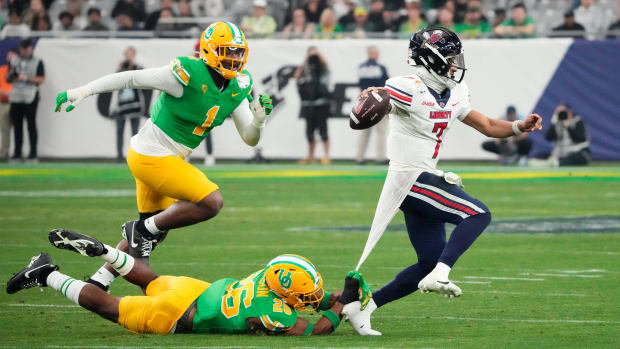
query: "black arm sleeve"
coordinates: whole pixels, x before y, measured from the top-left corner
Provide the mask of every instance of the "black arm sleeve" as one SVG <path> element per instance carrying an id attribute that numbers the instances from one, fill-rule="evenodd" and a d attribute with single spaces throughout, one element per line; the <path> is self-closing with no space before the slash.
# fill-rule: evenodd
<path id="1" fill-rule="evenodd" d="M 553 141 L 557 139 L 557 136 L 555 124 L 551 124 L 551 126 L 547 131 L 545 134 L 545 139 L 549 141 Z"/>
<path id="2" fill-rule="evenodd" d="M 43 77 L 45 76 L 44 65 L 42 60 L 40 60 L 36 70 L 36 76 L 39 77 Z"/>
<path id="3" fill-rule="evenodd" d="M 578 121 L 574 127 L 568 129 L 569 134 L 573 142 L 578 143 L 585 142 L 587 139 L 587 135 L 584 122 L 580 120 L 581 121 Z"/>

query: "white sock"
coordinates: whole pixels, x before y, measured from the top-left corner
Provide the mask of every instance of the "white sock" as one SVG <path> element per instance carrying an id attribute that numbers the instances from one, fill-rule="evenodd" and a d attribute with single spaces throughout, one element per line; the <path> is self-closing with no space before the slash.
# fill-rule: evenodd
<path id="1" fill-rule="evenodd" d="M 104 286 L 104 287 L 108 287 L 114 281 L 117 276 L 112 273 L 106 268 L 106 264 L 105 264 L 97 270 L 96 273 L 91 276 L 91 279 L 98 282 Z"/>
<path id="2" fill-rule="evenodd" d="M 437 280 L 445 281 L 449 280 L 449 274 L 451 270 L 451 267 L 441 262 L 439 262 L 433 270 L 432 273 L 437 276 Z"/>
<path id="3" fill-rule="evenodd" d="M 100 257 L 108 263 L 122 276 L 126 275 L 131 271 L 133 267 L 135 262 L 134 258 L 123 252 L 117 249 L 107 245 L 103 245 L 108 252 L 103 254 Z"/>
<path id="4" fill-rule="evenodd" d="M 152 234 L 155 236 L 162 232 L 161 231 L 156 225 L 154 221 L 154 217 L 149 217 L 144 221 L 146 229 Z"/>
<path id="5" fill-rule="evenodd" d="M 79 296 L 82 289 L 86 284 L 85 282 L 78 280 L 72 278 L 68 276 L 57 271 L 52 271 L 48 276 L 46 282 L 48 286 L 59 292 L 75 303 L 75 304 L 79 305 Z"/>

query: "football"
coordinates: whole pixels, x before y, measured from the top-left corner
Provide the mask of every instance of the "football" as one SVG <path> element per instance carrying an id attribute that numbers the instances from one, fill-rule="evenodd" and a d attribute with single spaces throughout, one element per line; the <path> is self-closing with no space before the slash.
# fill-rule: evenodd
<path id="1" fill-rule="evenodd" d="M 366 129 L 380 122 L 390 111 L 390 97 L 388 91 L 381 89 L 382 90 L 372 91 L 364 96 L 360 94 L 354 105 L 350 114 L 350 127 L 357 130 Z"/>

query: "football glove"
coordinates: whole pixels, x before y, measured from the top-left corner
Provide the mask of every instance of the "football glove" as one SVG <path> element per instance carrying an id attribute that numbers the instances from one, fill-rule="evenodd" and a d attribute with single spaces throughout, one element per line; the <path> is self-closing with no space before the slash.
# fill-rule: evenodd
<path id="1" fill-rule="evenodd" d="M 266 115 L 268 116 L 270 114 L 273 109 L 273 102 L 270 96 L 266 94 L 261 94 L 259 97 L 259 101 L 261 106 L 264 110 Z"/>
<path id="2" fill-rule="evenodd" d="M 70 90 L 68 91 L 64 91 L 58 94 L 56 98 L 56 105 L 55 112 L 60 112 L 63 104 L 67 102 L 71 102 L 69 106 L 67 106 L 66 111 L 69 112 L 73 110 L 86 96 L 76 90 Z"/>
<path id="3" fill-rule="evenodd" d="M 370 287 L 365 280 L 363 276 L 359 271 L 354 270 L 349 272 L 345 278 L 345 286 L 342 295 L 339 300 L 341 303 L 346 304 L 359 300 L 361 304 L 361 310 L 365 309 L 369 302 L 372 298 L 372 292 Z"/>

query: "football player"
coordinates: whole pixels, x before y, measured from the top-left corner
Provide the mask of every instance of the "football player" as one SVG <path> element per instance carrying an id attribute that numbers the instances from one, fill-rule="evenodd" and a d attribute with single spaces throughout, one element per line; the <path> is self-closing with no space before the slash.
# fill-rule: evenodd
<path id="1" fill-rule="evenodd" d="M 370 314 L 379 307 L 406 296 L 419 289 L 424 293 L 435 292 L 451 297 L 459 297 L 462 290 L 450 280 L 449 273 L 458 259 L 473 243 L 491 222 L 491 214 L 488 207 L 462 190 L 463 186 L 458 175 L 451 173 L 444 173 L 436 168 L 445 135 L 457 119 L 488 137 L 503 138 L 541 129 L 541 117 L 536 114 L 529 115 L 525 120 L 510 122 L 490 118 L 471 107 L 468 88 L 464 81 L 465 67 L 462 44 L 457 35 L 446 28 L 431 27 L 416 32 L 410 39 L 407 61 L 415 69 L 411 75 L 395 77 L 388 80 L 384 87 L 373 87 L 361 92 L 366 94 L 373 90 L 384 89 L 389 93 L 391 109 L 389 116 L 391 130 L 388 141 L 389 170 L 379 200 L 366 246 L 358 265 L 358 269 L 379 239 L 399 208 L 404 212 L 408 234 L 419 261 L 404 269 L 389 283 L 375 292 L 367 307 L 361 311 L 358 303 L 348 304 L 343 311 L 359 334 L 381 335 L 370 328 Z M 457 225 L 446 243 L 445 222 Z"/>
<path id="2" fill-rule="evenodd" d="M 155 245 L 164 239 L 169 229 L 183 227 L 213 218 L 222 209 L 223 199 L 218 186 L 207 178 L 205 174 L 184 160 L 201 142 L 214 127 L 221 125 L 228 116 L 232 115 L 237 130 L 244 142 L 254 147 L 259 141 L 266 117 L 273 108 L 271 98 L 264 94 L 254 101 L 251 94 L 253 84 L 251 75 L 245 69 L 249 51 L 244 34 L 235 24 L 228 22 L 216 22 L 207 27 L 200 37 L 199 57 L 189 56 L 176 58 L 168 65 L 159 68 L 131 71 L 108 75 L 80 87 L 59 93 L 57 97 L 56 112 L 60 111 L 63 103 L 70 102 L 65 111 L 70 111 L 85 98 L 92 95 L 126 88 L 143 89 L 154 89 L 163 91 L 151 109 L 151 117 L 132 139 L 127 156 L 127 162 L 136 182 L 137 205 L 140 219 L 123 224 L 123 235 L 127 242 L 123 241 L 117 246 L 148 264 L 148 258 Z M 111 267 L 103 265 L 88 281 L 106 290 L 118 274 Z"/>
<path id="3" fill-rule="evenodd" d="M 7 283 L 6 289 L 9 295 L 28 288 L 49 286 L 80 306 L 122 326 L 135 333 L 155 333 L 160 334 L 183 333 L 244 333 L 258 331 L 291 335 L 319 335 L 332 333 L 340 324 L 342 304 L 358 300 L 358 289 L 368 285 L 360 283 L 360 279 L 349 277 L 345 280 L 345 291 L 328 292 L 324 290 L 322 277 L 311 262 L 302 256 L 287 254 L 278 256 L 269 262 L 266 267 L 241 280 L 226 278 L 211 283 L 183 276 L 159 276 L 146 264 L 117 249 L 110 247 L 91 237 L 65 229 L 55 229 L 48 234 L 52 245 L 60 249 L 66 249 L 87 256 L 101 258 L 128 281 L 142 288 L 145 296 L 114 297 L 94 285 L 72 278 L 59 272 L 49 255 L 45 253 L 33 257 L 29 265 L 14 275 Z M 324 310 L 322 317 L 314 324 L 298 316 L 298 312 Z"/>

